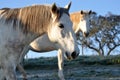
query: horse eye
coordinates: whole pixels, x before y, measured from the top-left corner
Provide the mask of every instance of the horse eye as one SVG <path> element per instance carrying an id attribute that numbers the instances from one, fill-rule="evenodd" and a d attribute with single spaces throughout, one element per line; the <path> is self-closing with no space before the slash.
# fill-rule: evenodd
<path id="1" fill-rule="evenodd" d="M 64 25 L 62 24 L 59 25 L 60 28 L 64 28 Z"/>

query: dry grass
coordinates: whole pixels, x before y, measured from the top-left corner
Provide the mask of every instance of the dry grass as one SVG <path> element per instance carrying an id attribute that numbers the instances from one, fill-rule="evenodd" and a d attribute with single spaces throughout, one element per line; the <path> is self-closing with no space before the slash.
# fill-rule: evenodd
<path id="1" fill-rule="evenodd" d="M 120 56 L 116 55 L 118 56 L 109 56 L 105 57 L 95 56 L 79 56 L 77 59 L 70 61 L 65 60 L 64 72 L 65 78 L 67 80 L 120 80 Z M 57 58 L 55 57 L 50 57 L 48 58 L 41 58 L 25 60 L 24 65 L 24 67 L 29 74 L 28 75 L 28 80 L 59 80 L 58 76 L 57 75 L 58 68 L 57 65 Z M 20 77 L 18 78 L 21 80 Z"/>

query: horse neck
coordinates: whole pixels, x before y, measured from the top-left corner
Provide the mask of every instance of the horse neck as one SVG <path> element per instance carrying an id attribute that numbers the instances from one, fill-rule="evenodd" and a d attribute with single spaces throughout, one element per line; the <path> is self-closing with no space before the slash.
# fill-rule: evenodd
<path id="1" fill-rule="evenodd" d="M 33 11 L 33 13 L 31 13 L 31 12 L 28 7 L 28 10 L 23 10 L 25 9 L 21 10 L 21 19 L 25 24 L 24 28 L 25 27 L 27 29 L 29 30 L 27 31 L 34 32 L 39 34 L 43 34 L 46 33 L 50 24 L 52 20 L 51 13 L 49 7 L 41 6 L 37 6 L 39 7 L 38 9 L 36 5 L 36 8 L 34 5 L 32 9 Z M 26 13 L 28 14 L 23 14 Z"/>
<path id="2" fill-rule="evenodd" d="M 36 39 L 35 38 L 39 36 L 40 36 L 45 33 L 47 33 L 48 28 L 52 20 L 50 8 L 49 10 L 49 6 L 47 9 L 47 7 L 45 8 L 45 6 L 42 7 L 38 6 L 39 7 L 35 6 L 37 7 L 29 7 L 21 8 L 11 9 L 3 11 L 1 11 L 0 18 L 1 16 L 1 21 L 4 20 L 5 24 L 8 25 L 12 25 L 13 27 L 13 29 L 19 30 L 20 28 L 20 30 L 23 34 L 27 34 L 25 35 L 27 38 L 31 38 L 32 37 L 30 36 L 34 36 L 32 38 Z M 46 9 L 44 10 L 43 10 L 44 8 Z M 29 39 L 31 40 L 33 39 Z"/>
<path id="3" fill-rule="evenodd" d="M 73 29 L 76 34 L 79 30 L 76 29 L 78 29 L 78 25 L 80 21 L 81 16 L 79 12 L 75 12 L 77 13 L 72 13 L 70 14 L 70 18 L 73 23 Z M 77 31 L 77 32 L 76 33 L 76 31 Z"/>
<path id="4" fill-rule="evenodd" d="M 4 12 L 4 10 L 0 10 L 0 14 Z"/>

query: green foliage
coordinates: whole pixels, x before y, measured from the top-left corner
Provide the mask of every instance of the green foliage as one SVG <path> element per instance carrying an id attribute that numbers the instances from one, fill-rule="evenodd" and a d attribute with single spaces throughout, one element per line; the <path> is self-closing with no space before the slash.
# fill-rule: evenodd
<path id="1" fill-rule="evenodd" d="M 57 67 L 57 58 L 55 57 L 51 57 L 43 58 L 45 57 L 42 57 L 38 58 L 25 60 L 24 64 L 24 68 L 29 69 L 33 68 L 32 69 L 34 68 L 35 69 L 42 68 L 40 69 L 44 68 L 48 69 L 52 69 Z"/>

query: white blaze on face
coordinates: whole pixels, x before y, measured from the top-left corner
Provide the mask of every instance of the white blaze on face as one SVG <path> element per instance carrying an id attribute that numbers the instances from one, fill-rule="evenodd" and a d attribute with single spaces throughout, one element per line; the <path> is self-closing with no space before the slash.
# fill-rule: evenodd
<path id="1" fill-rule="evenodd" d="M 90 12 L 83 12 L 85 13 L 81 13 L 81 16 L 79 24 L 78 23 L 79 30 L 81 30 L 84 36 L 87 37 L 89 33 L 90 24 L 90 20 L 91 14 Z M 78 30 L 77 29 L 77 31 L 78 31 Z"/>
<path id="2" fill-rule="evenodd" d="M 80 28 L 80 30 L 84 33 L 88 33 L 88 32 L 90 25 L 89 18 L 90 20 L 89 15 L 83 15 L 83 19 L 82 17 L 79 24 Z"/>

